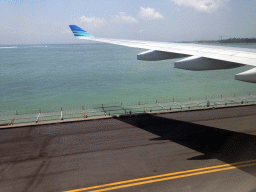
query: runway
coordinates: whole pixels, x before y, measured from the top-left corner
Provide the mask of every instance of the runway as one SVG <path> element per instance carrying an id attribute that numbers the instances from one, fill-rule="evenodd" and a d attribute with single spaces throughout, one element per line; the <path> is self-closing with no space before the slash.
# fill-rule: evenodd
<path id="1" fill-rule="evenodd" d="M 195 191 L 256 191 L 256 105 L 239 107 L 205 110 L 154 115 L 147 114 L 134 116 L 125 116 L 116 118 L 58 124 L 25 127 L 0 130 L 0 192 L 16 191 L 20 192 L 45 191 L 138 191 L 142 192 L 151 191 L 186 191 L 190 192 Z"/>

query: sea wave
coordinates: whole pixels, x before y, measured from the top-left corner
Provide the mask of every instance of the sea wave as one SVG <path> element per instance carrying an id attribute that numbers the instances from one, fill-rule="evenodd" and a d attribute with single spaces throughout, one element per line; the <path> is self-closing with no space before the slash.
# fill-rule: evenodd
<path id="1" fill-rule="evenodd" d="M 49 47 L 47 46 L 29 46 L 32 47 Z"/>
<path id="2" fill-rule="evenodd" d="M 0 49 L 5 49 L 14 48 L 18 48 L 16 47 L 0 47 Z"/>

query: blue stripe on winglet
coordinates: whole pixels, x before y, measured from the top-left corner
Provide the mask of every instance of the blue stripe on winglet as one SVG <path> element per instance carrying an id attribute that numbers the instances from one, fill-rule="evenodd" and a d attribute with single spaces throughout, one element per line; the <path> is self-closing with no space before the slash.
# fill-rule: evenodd
<path id="1" fill-rule="evenodd" d="M 74 33 L 75 37 L 79 37 L 83 36 L 88 37 L 93 37 L 91 34 L 86 31 L 85 31 L 76 25 L 69 25 L 69 26 L 73 33 Z"/>

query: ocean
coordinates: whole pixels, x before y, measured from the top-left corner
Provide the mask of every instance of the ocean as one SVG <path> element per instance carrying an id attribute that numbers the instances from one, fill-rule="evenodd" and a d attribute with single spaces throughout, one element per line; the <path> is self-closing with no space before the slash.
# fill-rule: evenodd
<path id="1" fill-rule="evenodd" d="M 40 109 L 46 111 L 50 111 L 62 108 L 67 109 L 76 109 L 82 106 L 91 107 L 103 104 L 114 104 L 119 103 L 128 104 L 140 102 L 150 103 L 159 100 L 181 100 L 196 99 L 213 98 L 223 96 L 252 94 L 256 93 L 254 84 L 234 80 L 234 75 L 241 72 L 251 69 L 253 67 L 247 66 L 234 69 L 210 71 L 189 71 L 172 68 L 175 60 L 166 60 L 154 62 L 142 61 L 138 61 L 136 55 L 145 50 L 106 44 L 78 44 L 74 45 L 22 45 L 0 46 L 0 112 L 15 111 L 27 111 Z M 231 45 L 237 47 L 256 48 L 256 45 Z"/>

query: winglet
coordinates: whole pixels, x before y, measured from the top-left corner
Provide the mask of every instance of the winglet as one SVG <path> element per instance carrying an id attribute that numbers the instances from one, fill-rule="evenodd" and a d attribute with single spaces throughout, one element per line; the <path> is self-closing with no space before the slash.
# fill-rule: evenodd
<path id="1" fill-rule="evenodd" d="M 86 31 L 85 31 L 76 25 L 69 25 L 70 28 L 74 34 L 75 37 L 93 37 L 93 35 L 92 35 Z"/>

